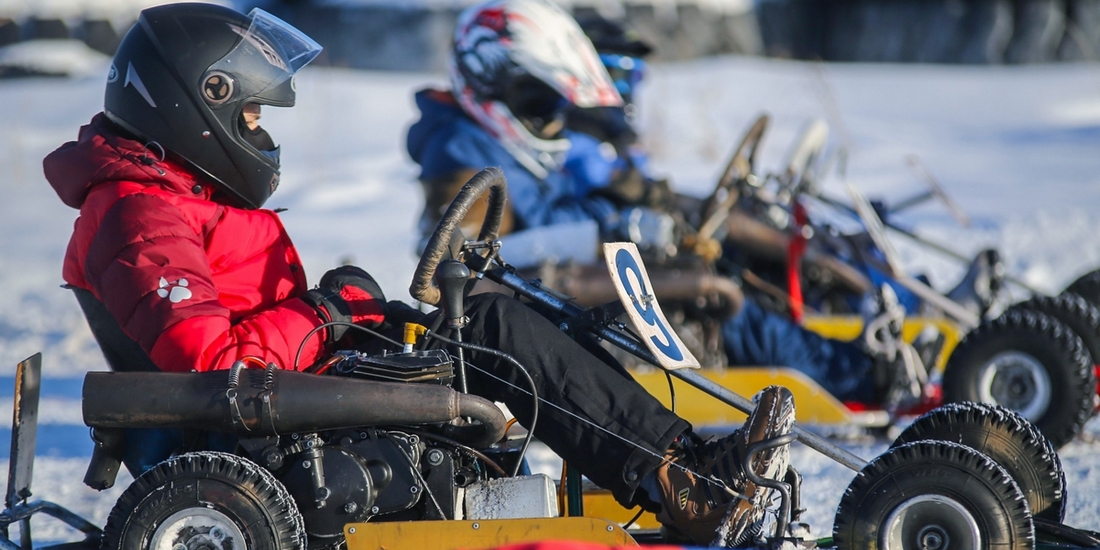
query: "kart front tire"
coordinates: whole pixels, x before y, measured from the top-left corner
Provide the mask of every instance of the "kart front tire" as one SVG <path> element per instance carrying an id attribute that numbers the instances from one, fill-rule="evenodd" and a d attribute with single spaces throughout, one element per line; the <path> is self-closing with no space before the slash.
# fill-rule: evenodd
<path id="1" fill-rule="evenodd" d="M 944 440 L 968 446 L 988 456 L 1004 468 L 1016 482 L 1027 500 L 1033 517 L 1060 523 L 1064 518 L 1066 507 L 1066 481 L 1061 462 L 1054 448 L 1038 429 L 1017 413 L 1003 407 L 979 403 L 966 402 L 943 405 L 919 417 L 896 438 L 891 448 L 922 440 Z"/>
<path id="2" fill-rule="evenodd" d="M 1064 292 L 1077 294 L 1094 304 L 1100 307 L 1100 269 L 1086 273 L 1078 278 L 1066 288 Z"/>
<path id="3" fill-rule="evenodd" d="M 1071 329 L 1051 316 L 1027 309 L 1010 310 L 1003 315 L 983 324 L 966 335 L 951 355 L 943 376 L 943 393 L 945 402 L 979 402 L 1004 406 L 1015 411 L 1037 426 L 1057 450 L 1076 437 L 1092 414 L 1096 388 L 1095 374 L 1081 339 Z"/>
<path id="4" fill-rule="evenodd" d="M 212 452 L 195 452 L 181 455 L 162 462 L 137 478 L 120 497 L 110 514 L 103 535 L 101 548 L 115 550 L 173 550 L 179 548 L 258 548 L 284 550 L 305 548 L 306 537 L 302 518 L 293 499 L 270 472 L 248 460 L 228 453 Z"/>
<path id="5" fill-rule="evenodd" d="M 1049 315 L 1064 324 L 1080 337 L 1093 365 L 1100 363 L 1100 307 L 1078 294 L 1068 291 L 1056 296 L 1036 296 L 1027 300 L 1013 305 L 1010 309 L 1028 309 Z"/>
<path id="6" fill-rule="evenodd" d="M 1007 472 L 985 455 L 966 446 L 944 441 L 924 440 L 895 447 L 868 463 L 856 476 L 841 499 L 834 524 L 833 542 L 838 550 L 916 550 L 924 548 L 996 548 L 1006 550 L 1021 550 L 1035 548 L 1034 525 L 1023 494 Z"/>

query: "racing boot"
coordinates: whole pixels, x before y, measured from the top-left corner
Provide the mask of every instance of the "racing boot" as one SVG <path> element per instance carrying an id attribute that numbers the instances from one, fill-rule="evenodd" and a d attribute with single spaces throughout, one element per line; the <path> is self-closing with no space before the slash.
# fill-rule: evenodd
<path id="1" fill-rule="evenodd" d="M 793 396 L 788 389 L 778 386 L 769 386 L 754 396 L 755 408 L 743 427 L 727 437 L 703 442 L 695 436 L 674 445 L 656 474 L 661 496 L 661 508 L 657 518 L 673 538 L 686 538 L 695 544 L 725 547 L 735 547 L 750 541 L 762 530 L 771 489 L 759 487 L 747 479 L 743 467 L 748 448 L 755 443 L 787 434 L 792 428 L 795 417 Z M 789 445 L 784 445 L 758 452 L 750 464 L 755 473 L 764 479 L 779 480 L 787 474 L 789 460 Z"/>

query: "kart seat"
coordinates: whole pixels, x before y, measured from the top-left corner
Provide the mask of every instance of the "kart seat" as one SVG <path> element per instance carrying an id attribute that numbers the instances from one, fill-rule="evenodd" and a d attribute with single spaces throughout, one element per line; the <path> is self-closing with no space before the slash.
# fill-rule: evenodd
<path id="1" fill-rule="evenodd" d="M 200 431 L 162 428 L 126 429 L 122 430 L 93 428 L 93 436 L 96 446 L 85 477 L 85 484 L 97 490 L 102 490 L 113 486 L 118 469 L 118 461 L 123 462 L 133 477 L 137 477 L 171 455 L 191 450 L 215 450 L 231 452 L 237 447 L 237 435 Z M 88 290 L 66 285 L 74 293 L 91 330 L 111 370 L 117 372 L 162 372 L 135 340 L 126 335 L 105 305 Z"/>
<path id="2" fill-rule="evenodd" d="M 88 290 L 67 285 L 65 287 L 73 291 L 82 310 L 91 331 L 112 371 L 121 372 L 159 372 L 158 368 L 138 343 L 124 333 L 116 320 L 103 303 Z"/>

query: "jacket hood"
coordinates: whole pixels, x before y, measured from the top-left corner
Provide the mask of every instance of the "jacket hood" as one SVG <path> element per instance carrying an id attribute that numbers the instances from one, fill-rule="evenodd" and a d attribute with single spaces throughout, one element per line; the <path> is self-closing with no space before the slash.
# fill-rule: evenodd
<path id="1" fill-rule="evenodd" d="M 415 93 L 415 102 L 421 113 L 421 118 L 409 128 L 407 135 L 407 149 L 412 159 L 418 164 L 423 165 L 423 158 L 430 139 L 438 135 L 442 129 L 453 124 L 456 119 L 469 118 L 461 108 L 450 91 L 435 89 L 426 89 Z"/>
<path id="2" fill-rule="evenodd" d="M 123 135 L 101 112 L 80 129 L 77 141 L 67 142 L 44 158 L 43 166 L 45 177 L 63 202 L 69 207 L 80 209 L 92 187 L 104 182 L 122 180 L 141 184 L 156 185 L 185 193 L 191 194 L 196 183 L 195 179 L 175 163 L 164 159 L 155 145 L 150 149 L 140 142 Z"/>

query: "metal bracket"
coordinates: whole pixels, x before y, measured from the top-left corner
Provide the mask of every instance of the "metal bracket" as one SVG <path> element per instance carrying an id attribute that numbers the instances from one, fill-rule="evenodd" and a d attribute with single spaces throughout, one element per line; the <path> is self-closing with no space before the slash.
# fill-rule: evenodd
<path id="1" fill-rule="evenodd" d="M 583 331 L 595 326 L 606 326 L 615 321 L 621 314 L 625 313 L 625 307 L 618 299 L 586 310 L 577 315 L 567 318 L 560 323 L 559 327 L 563 332 L 572 333 Z"/>
<path id="2" fill-rule="evenodd" d="M 799 438 L 795 433 L 788 433 L 780 436 L 760 441 L 748 447 L 743 462 L 743 468 L 747 478 L 757 486 L 774 489 L 779 492 L 781 503 L 777 519 L 775 539 L 783 539 L 791 519 L 792 499 L 791 486 L 784 482 L 764 478 L 756 474 L 752 467 L 752 459 L 759 452 L 790 444 Z"/>

